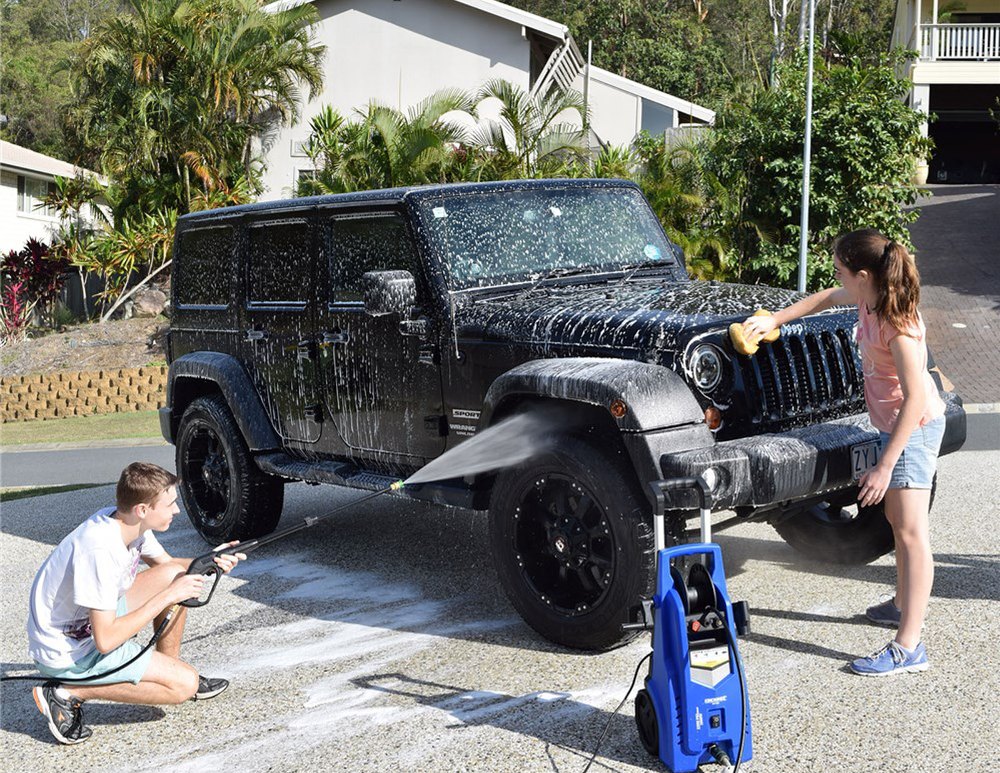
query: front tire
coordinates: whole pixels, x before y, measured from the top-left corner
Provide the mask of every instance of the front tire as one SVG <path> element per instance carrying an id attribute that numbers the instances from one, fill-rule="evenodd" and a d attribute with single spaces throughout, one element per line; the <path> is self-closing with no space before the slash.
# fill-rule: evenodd
<path id="1" fill-rule="evenodd" d="M 220 396 L 208 396 L 195 399 L 184 412 L 180 422 L 176 444 L 176 467 L 180 480 L 179 486 L 188 515 L 196 529 L 208 543 L 256 538 L 272 532 L 277 526 L 283 505 L 283 483 L 280 479 L 262 472 L 256 465 L 229 408 Z"/>
<path id="2" fill-rule="evenodd" d="M 564 436 L 546 453 L 533 459 L 530 466 L 503 471 L 494 484 L 490 512 L 490 536 L 492 553 L 502 587 L 515 608 L 533 629 L 549 640 L 572 648 L 601 649 L 620 640 L 630 609 L 651 593 L 653 581 L 651 510 L 620 455 L 609 456 L 577 436 Z"/>

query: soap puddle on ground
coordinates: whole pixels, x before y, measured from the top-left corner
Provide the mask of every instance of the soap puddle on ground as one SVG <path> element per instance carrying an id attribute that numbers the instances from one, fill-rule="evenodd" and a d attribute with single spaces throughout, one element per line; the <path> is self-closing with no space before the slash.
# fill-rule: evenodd
<path id="1" fill-rule="evenodd" d="M 457 596 L 446 601 L 423 598 L 415 585 L 389 582 L 375 573 L 347 571 L 291 558 L 258 560 L 241 566 L 236 579 L 252 580 L 267 575 L 288 585 L 273 598 L 314 605 L 321 615 L 295 619 L 287 623 L 265 627 L 255 632 L 253 651 L 214 652 L 214 663 L 203 663 L 204 670 L 229 678 L 249 691 L 262 674 L 287 680 L 301 697 L 302 710 L 255 723 L 234 722 L 215 736 L 175 749 L 169 755 L 130 769 L 196 771 L 228 765 L 234 757 L 253 761 L 255 770 L 285 764 L 308 749 L 384 726 L 401 726 L 418 718 L 424 726 L 429 722 L 443 731 L 458 726 L 490 725 L 516 730 L 521 723 L 517 712 L 544 712 L 545 722 L 557 722 L 591 713 L 621 692 L 621 684 L 570 692 L 537 691 L 515 696 L 498 691 L 465 689 L 408 678 L 401 673 L 405 661 L 433 647 L 447 647 L 454 639 L 519 625 L 519 618 L 461 620 L 457 613 L 470 606 Z M 290 670 L 332 664 L 337 673 L 303 685 Z M 416 764 L 420 755 L 440 752 L 444 739 L 427 739 L 426 750 L 407 742 L 405 755 L 409 764 Z"/>

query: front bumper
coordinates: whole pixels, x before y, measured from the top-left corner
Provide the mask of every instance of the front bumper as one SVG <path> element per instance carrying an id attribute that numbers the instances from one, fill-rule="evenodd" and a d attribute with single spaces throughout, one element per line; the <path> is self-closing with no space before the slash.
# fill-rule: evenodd
<path id="1" fill-rule="evenodd" d="M 782 432 L 736 439 L 688 451 L 665 453 L 660 456 L 660 470 L 664 479 L 698 476 L 711 466 L 718 476 L 718 483 L 713 492 L 713 510 L 742 506 L 765 507 L 853 486 L 850 452 L 851 446 L 879 439 L 879 433 L 870 423 L 866 413 Z M 960 398 L 953 393 L 942 393 L 946 407 L 946 428 L 940 455 L 960 449 L 966 438 L 966 417 Z M 689 490 L 667 492 L 667 509 L 692 509 L 697 507 L 696 496 Z"/>

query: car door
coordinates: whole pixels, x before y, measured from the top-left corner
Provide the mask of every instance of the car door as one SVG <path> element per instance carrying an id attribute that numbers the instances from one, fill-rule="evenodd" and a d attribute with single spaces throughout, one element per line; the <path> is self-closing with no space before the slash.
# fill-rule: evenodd
<path id="1" fill-rule="evenodd" d="M 244 240 L 246 301 L 243 308 L 244 361 L 261 396 L 273 425 L 284 440 L 293 443 L 313 443 L 320 439 L 322 412 L 319 390 L 318 351 L 315 339 L 315 318 L 316 294 L 315 283 L 314 226 L 307 217 L 286 217 L 251 220 L 245 229 Z"/>
<path id="2" fill-rule="evenodd" d="M 384 459 L 418 465 L 442 452 L 445 445 L 439 349 L 440 326 L 431 319 L 428 287 L 414 240 L 405 219 L 397 211 L 385 210 L 348 214 L 331 214 L 320 217 L 322 291 L 324 295 L 317 323 L 326 410 L 333 426 L 324 428 L 322 448 L 329 453 Z M 417 285 L 417 306 L 409 315 L 389 314 L 375 317 L 366 313 L 361 288 L 362 275 L 367 271 L 405 270 L 413 274 Z"/>

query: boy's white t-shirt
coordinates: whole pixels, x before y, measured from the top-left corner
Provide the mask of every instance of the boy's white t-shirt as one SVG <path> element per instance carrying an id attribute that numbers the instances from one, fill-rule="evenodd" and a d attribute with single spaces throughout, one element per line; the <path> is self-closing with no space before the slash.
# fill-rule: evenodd
<path id="1" fill-rule="evenodd" d="M 31 590 L 27 626 L 30 656 L 36 661 L 51 668 L 68 668 L 95 650 L 89 616 L 91 610 L 116 610 L 119 600 L 133 584 L 141 557 L 153 558 L 165 552 L 153 534 L 147 530 L 128 546 L 123 543 L 120 522 L 114 516 L 116 507 L 107 507 L 96 512 L 62 540 L 38 571 Z"/>

